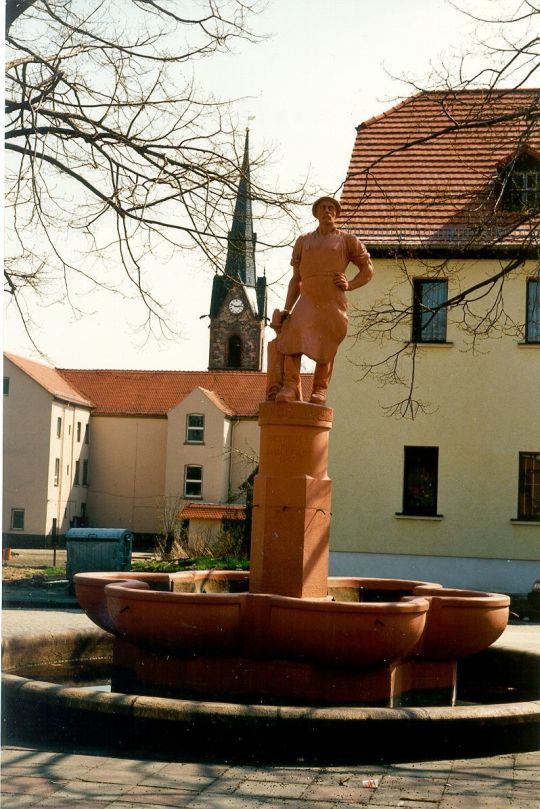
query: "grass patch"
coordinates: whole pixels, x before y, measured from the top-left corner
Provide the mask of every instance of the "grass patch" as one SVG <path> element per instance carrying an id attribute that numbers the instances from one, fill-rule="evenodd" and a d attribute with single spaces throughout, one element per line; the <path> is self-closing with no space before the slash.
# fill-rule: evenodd
<path id="1" fill-rule="evenodd" d="M 66 574 L 66 567 L 57 567 L 47 566 L 49 567 L 40 568 L 38 575 L 42 575 L 46 577 L 60 577 L 64 578 Z"/>
<path id="2" fill-rule="evenodd" d="M 249 570 L 250 564 L 249 559 L 241 559 L 234 557 L 225 557 L 221 559 L 216 559 L 209 557 L 201 557 L 194 560 L 194 568 L 198 570 L 210 569 L 227 570 Z"/>
<path id="3" fill-rule="evenodd" d="M 199 557 L 192 559 L 185 559 L 165 561 L 153 560 L 144 560 L 132 562 L 131 571 L 148 572 L 157 572 L 172 573 L 181 570 L 204 570 L 208 569 L 223 570 L 249 570 L 249 560 L 232 557 L 225 557 L 220 559 L 216 559 L 211 557 Z"/>

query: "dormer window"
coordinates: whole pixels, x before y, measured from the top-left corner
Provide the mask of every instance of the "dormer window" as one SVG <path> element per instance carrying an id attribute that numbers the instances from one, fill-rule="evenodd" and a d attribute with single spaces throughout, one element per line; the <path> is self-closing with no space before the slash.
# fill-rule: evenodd
<path id="1" fill-rule="evenodd" d="M 504 207 L 508 210 L 517 212 L 532 211 L 540 211 L 540 160 L 527 155 L 519 158 L 504 169 L 502 174 Z"/>

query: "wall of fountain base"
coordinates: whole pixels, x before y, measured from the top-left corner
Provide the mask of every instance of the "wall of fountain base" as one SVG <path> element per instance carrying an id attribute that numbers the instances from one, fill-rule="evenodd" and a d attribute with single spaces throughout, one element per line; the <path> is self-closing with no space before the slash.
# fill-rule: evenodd
<path id="1" fill-rule="evenodd" d="M 330 666 L 317 666 L 312 663 L 282 659 L 264 660 L 239 656 L 214 657 L 202 656 L 179 656 L 145 649 L 116 637 L 114 644 L 112 690 L 118 692 L 171 698 L 220 700 L 260 704 L 329 705 L 355 705 L 389 707 L 420 706 L 449 706 L 454 704 L 457 684 L 457 663 L 453 661 L 404 660 L 367 668 Z"/>

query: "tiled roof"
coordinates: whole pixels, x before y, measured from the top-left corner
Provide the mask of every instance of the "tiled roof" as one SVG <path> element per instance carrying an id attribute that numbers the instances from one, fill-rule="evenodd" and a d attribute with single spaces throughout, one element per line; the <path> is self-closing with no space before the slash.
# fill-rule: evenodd
<path id="1" fill-rule="evenodd" d="M 219 409 L 224 413 L 229 416 L 234 416 L 235 412 L 230 409 L 221 398 L 218 394 L 213 391 L 207 390 L 204 388 L 200 387 L 199 390 Z"/>
<path id="2" fill-rule="evenodd" d="M 205 372 L 189 371 L 149 371 L 57 369 L 65 380 L 94 404 L 93 415 L 121 415 L 164 416 L 187 396 L 194 388 L 199 387 L 211 392 L 229 413 L 244 417 L 257 416 L 259 403 L 265 400 L 266 374 L 258 372 L 226 371 Z M 302 379 L 304 398 L 309 398 L 312 382 L 312 374 L 303 374 Z"/>
<path id="3" fill-rule="evenodd" d="M 195 503 L 190 503 L 184 507 L 180 513 L 180 516 L 185 519 L 216 520 L 228 519 L 229 520 L 245 520 L 246 516 L 246 506 L 227 504 Z"/>
<path id="4" fill-rule="evenodd" d="M 343 208 L 338 227 L 354 233 L 372 249 L 391 245 L 416 246 L 444 245 L 479 246 L 500 242 L 506 245 L 523 241 L 530 232 L 530 224 L 519 225 L 518 214 L 501 211 L 497 190 L 500 169 L 524 150 L 540 158 L 540 89 L 529 90 L 440 92 L 420 93 L 359 126 L 348 172 L 340 200 Z M 493 212 L 498 199 L 498 213 Z"/>
<path id="5" fill-rule="evenodd" d="M 92 407 L 92 402 L 87 398 L 76 390 L 57 370 L 49 366 L 6 352 L 5 351 L 4 356 L 24 372 L 37 383 L 51 394 L 55 398 L 81 406 Z"/>

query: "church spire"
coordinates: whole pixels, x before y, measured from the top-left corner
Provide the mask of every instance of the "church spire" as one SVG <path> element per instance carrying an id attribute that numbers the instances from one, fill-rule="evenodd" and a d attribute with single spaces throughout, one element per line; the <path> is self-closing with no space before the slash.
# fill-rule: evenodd
<path id="1" fill-rule="evenodd" d="M 225 275 L 231 278 L 238 278 L 244 285 L 254 287 L 256 283 L 255 256 L 256 235 L 253 230 L 249 153 L 249 129 L 246 129 L 244 152 L 240 180 L 237 193 L 232 225 L 228 235 L 228 244 L 225 268 Z"/>

